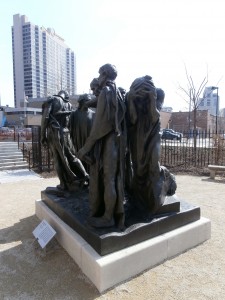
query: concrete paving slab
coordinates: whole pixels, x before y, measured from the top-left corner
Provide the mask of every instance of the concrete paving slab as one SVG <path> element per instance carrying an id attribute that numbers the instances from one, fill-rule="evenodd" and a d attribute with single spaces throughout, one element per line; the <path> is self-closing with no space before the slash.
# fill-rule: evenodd
<path id="1" fill-rule="evenodd" d="M 37 180 L 42 179 L 42 177 L 33 171 L 28 169 L 21 169 L 17 170 L 14 170 L 0 171 L 0 184 L 3 183 L 20 181 L 25 180 Z"/>

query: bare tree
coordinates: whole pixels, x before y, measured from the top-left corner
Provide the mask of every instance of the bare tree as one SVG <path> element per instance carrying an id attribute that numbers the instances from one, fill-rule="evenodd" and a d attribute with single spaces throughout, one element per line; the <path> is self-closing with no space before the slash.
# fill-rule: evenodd
<path id="1" fill-rule="evenodd" d="M 197 111 L 202 99 L 200 97 L 205 87 L 208 82 L 208 68 L 206 75 L 198 86 L 192 78 L 193 77 L 189 74 L 185 64 L 185 70 L 187 82 L 187 87 L 185 88 L 180 85 L 179 86 L 179 90 L 181 90 L 184 95 L 184 100 L 188 103 L 189 107 L 189 128 L 190 126 L 190 115 L 192 111 L 193 113 L 193 119 L 194 139 L 194 146 L 196 149 L 196 143 L 197 123 Z"/>

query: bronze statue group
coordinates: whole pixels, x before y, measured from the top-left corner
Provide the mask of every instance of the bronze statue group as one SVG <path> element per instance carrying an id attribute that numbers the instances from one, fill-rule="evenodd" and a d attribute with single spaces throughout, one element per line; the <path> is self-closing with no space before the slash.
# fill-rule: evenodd
<path id="1" fill-rule="evenodd" d="M 115 80 L 117 76 L 116 66 L 110 64 L 106 64 L 99 68 L 99 77 L 92 80 L 90 87 L 93 92 L 93 97 L 86 94 L 79 96 L 78 107 L 75 111 L 69 101 L 69 94 L 65 91 L 61 91 L 56 95 L 51 96 L 43 105 L 42 124 L 41 129 L 42 137 L 41 141 L 43 145 L 48 144 L 53 157 L 55 169 L 61 183 L 56 187 L 61 191 L 71 192 L 81 189 L 88 189 L 89 211 L 88 224 L 96 228 L 117 227 L 123 229 L 125 220 L 124 202 L 127 195 L 151 214 L 156 214 L 165 201 L 166 197 L 174 194 L 176 190 L 176 184 L 174 176 L 164 167 L 160 165 L 160 112 L 165 96 L 163 90 L 155 87 L 152 78 L 148 75 L 134 80 L 128 92 L 121 88 L 116 86 Z"/>

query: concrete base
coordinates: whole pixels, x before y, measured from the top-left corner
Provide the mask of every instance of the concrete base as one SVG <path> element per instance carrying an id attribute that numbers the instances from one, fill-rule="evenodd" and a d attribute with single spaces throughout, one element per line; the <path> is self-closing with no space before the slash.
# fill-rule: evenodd
<path id="1" fill-rule="evenodd" d="M 166 233 L 140 243 L 104 256 L 100 256 L 85 240 L 66 224 L 40 200 L 36 200 L 36 214 L 40 220 L 44 219 L 55 229 L 57 233 L 56 237 L 58 241 L 79 266 L 82 271 L 93 283 L 100 293 L 146 270 L 188 250 L 202 243 L 211 237 L 211 223 L 209 219 L 204 218 Z"/>

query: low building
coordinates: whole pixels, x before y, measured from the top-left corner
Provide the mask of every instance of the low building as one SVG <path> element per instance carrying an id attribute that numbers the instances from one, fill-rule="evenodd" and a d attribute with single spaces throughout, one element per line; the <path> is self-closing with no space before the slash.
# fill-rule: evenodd
<path id="1" fill-rule="evenodd" d="M 24 127 L 29 127 L 36 126 L 41 124 L 42 110 L 43 109 L 37 108 L 31 108 L 27 107 L 21 108 L 15 108 L 7 107 L 4 109 L 4 113 L 6 120 L 7 127 L 8 126 Z"/>
<path id="2" fill-rule="evenodd" d="M 225 118 L 224 118 L 220 116 L 211 115 L 208 110 L 197 110 L 196 115 L 196 127 L 198 131 L 207 131 L 216 132 L 216 130 L 219 132 L 225 130 Z M 175 131 L 186 132 L 194 129 L 194 112 L 192 111 L 190 112 L 175 112 L 171 114 L 171 118 L 170 120 L 169 127 L 175 130 Z"/>
<path id="3" fill-rule="evenodd" d="M 41 125 L 42 111 L 42 104 L 47 101 L 47 98 L 38 98 L 34 99 L 28 99 L 28 101 L 27 102 L 23 102 L 21 107 L 19 108 L 6 107 L 2 107 L 2 111 L 0 111 L 0 122 L 5 122 L 0 126 L 4 126 L 5 123 L 7 126 L 26 127 L 39 126 Z M 70 97 L 70 101 L 75 110 L 76 106 L 77 108 L 78 100 L 80 95 L 75 95 Z"/>
<path id="4" fill-rule="evenodd" d="M 3 127 L 5 123 L 6 117 L 5 119 L 4 111 L 3 107 L 0 107 L 0 127 Z"/>

